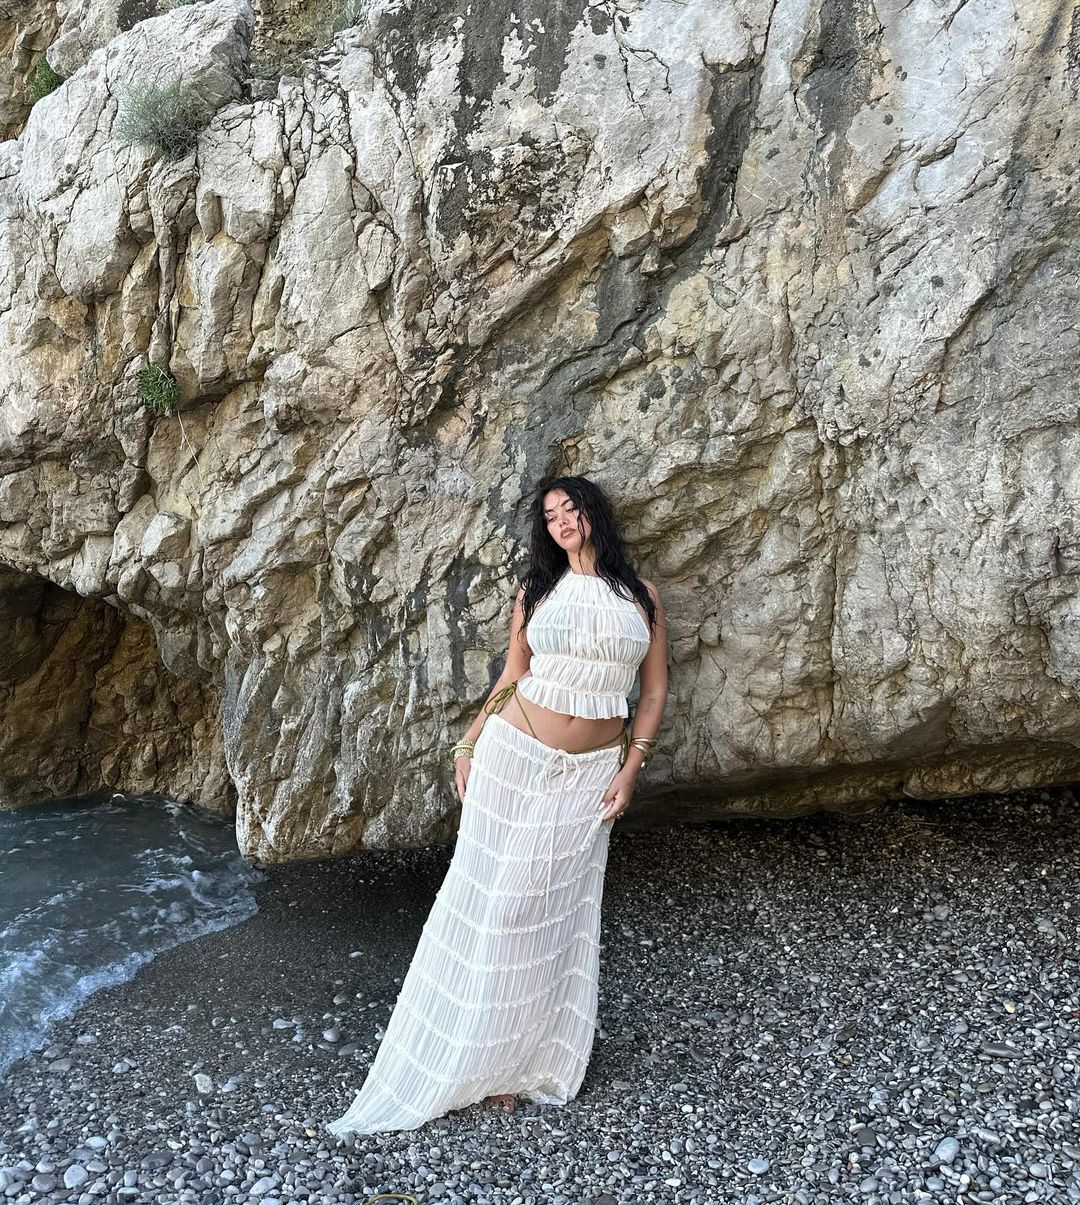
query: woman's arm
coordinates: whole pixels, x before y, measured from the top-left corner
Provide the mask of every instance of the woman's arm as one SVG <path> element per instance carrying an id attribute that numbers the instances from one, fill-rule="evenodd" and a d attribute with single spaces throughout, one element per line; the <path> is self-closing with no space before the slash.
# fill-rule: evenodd
<path id="1" fill-rule="evenodd" d="M 461 739 L 474 742 L 482 727 L 485 719 L 484 708 L 495 693 L 511 681 L 515 680 L 527 672 L 530 666 L 532 653 L 522 629 L 524 588 L 519 586 L 512 613 L 508 649 L 505 666 L 486 699 L 483 706 Z"/>
<path id="2" fill-rule="evenodd" d="M 666 618 L 656 587 L 649 581 L 642 578 L 656 609 L 656 624 L 649 649 L 639 668 L 639 699 L 635 710 L 632 737 L 654 738 L 661 725 L 668 687 L 668 643 Z M 629 772 L 635 779 L 646 756 L 635 746 L 631 746 L 622 772 Z"/>

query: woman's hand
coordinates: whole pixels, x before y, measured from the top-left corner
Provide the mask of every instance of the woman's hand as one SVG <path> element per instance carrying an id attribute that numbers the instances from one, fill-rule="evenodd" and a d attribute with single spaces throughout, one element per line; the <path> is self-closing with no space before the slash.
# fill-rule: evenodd
<path id="1" fill-rule="evenodd" d="M 463 804 L 471 767 L 471 758 L 466 755 L 460 755 L 455 760 L 455 778 L 459 799 Z"/>
<path id="2" fill-rule="evenodd" d="M 607 805 L 602 815 L 604 821 L 615 818 L 623 813 L 629 805 L 632 795 L 638 771 L 625 766 L 614 777 L 606 790 L 602 799 L 602 803 Z"/>

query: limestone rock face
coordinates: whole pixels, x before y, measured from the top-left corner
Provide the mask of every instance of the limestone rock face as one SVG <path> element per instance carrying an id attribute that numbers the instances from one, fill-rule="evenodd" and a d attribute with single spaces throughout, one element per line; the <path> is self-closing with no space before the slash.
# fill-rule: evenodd
<path id="1" fill-rule="evenodd" d="M 447 747 L 470 721 L 501 665 L 524 546 L 523 505 L 535 480 L 555 468 L 587 474 L 609 489 L 642 573 L 658 585 L 669 617 L 671 685 L 664 729 L 637 793 L 715 813 L 861 806 L 897 793 L 944 795 L 1080 777 L 1080 431 L 1076 394 L 1078 45 L 1061 5 L 989 6 L 823 0 L 480 5 L 368 0 L 352 5 L 357 24 L 317 53 L 304 75 L 254 89 L 246 77 L 254 14 L 243 0 L 209 0 L 125 25 L 124 10 L 81 0 L 83 42 L 65 25 L 72 74 L 0 148 L 0 565 L 0 644 L 16 650 L 0 667 L 0 805 L 97 784 L 165 791 L 236 812 L 239 847 L 256 864 L 450 838 L 458 811 Z M 116 110 L 132 82 L 180 77 L 225 102 L 190 156 L 170 162 L 116 138 Z M 183 394 L 179 415 L 155 416 L 138 397 L 137 375 L 150 362 L 168 365 Z"/>
<path id="2" fill-rule="evenodd" d="M 6 0 L 0 8 L 0 140 L 15 137 L 24 126 L 31 104 L 26 81 L 37 60 L 54 40 L 59 29 L 60 17 L 54 5 L 38 3 L 33 0 Z"/>

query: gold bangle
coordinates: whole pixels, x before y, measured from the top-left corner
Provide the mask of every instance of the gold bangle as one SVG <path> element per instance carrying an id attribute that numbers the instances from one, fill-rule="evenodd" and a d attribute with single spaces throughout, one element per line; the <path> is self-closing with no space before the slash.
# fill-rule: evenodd
<path id="1" fill-rule="evenodd" d="M 632 738 L 630 742 L 631 747 L 636 748 L 642 755 L 640 769 L 644 769 L 647 764 L 652 751 L 650 747 L 653 738 L 639 738 Z"/>

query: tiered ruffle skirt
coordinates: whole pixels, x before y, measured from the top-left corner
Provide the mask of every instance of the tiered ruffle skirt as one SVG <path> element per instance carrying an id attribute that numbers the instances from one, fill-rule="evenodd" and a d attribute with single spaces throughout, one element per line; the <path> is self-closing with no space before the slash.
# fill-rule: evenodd
<path id="1" fill-rule="evenodd" d="M 497 1094 L 511 1093 L 536 1103 L 562 1105 L 577 1096 L 592 1050 L 597 1012 L 601 902 L 612 821 L 602 820 L 603 795 L 620 766 L 619 745 L 577 754 L 554 749 L 495 714 L 488 716 L 475 745 L 454 855 L 431 909 L 368 1075 L 345 1114 L 326 1125 L 333 1135 L 415 1129 L 427 1121 Z"/>

